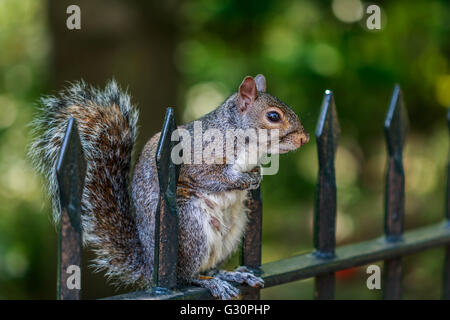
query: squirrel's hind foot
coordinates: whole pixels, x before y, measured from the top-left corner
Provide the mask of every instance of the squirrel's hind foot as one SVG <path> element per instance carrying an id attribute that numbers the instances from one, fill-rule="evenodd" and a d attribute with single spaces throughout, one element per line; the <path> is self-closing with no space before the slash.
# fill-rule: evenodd
<path id="1" fill-rule="evenodd" d="M 236 282 L 240 284 L 246 284 L 254 288 L 264 288 L 264 281 L 262 278 L 255 276 L 251 270 L 244 266 L 242 266 L 233 271 L 228 271 L 220 270 L 216 275 L 219 279 Z"/>
<path id="2" fill-rule="evenodd" d="M 211 293 L 213 297 L 223 300 L 230 300 L 235 297 L 239 296 L 239 290 L 226 280 L 221 279 L 217 277 L 210 277 L 208 276 L 206 277 L 201 276 L 197 279 L 193 279 L 192 282 L 195 285 L 208 289 Z"/>

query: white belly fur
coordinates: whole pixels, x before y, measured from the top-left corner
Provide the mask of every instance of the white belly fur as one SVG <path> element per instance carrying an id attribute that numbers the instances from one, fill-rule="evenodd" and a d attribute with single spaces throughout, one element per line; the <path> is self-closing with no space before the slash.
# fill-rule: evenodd
<path id="1" fill-rule="evenodd" d="M 247 220 L 245 201 L 247 197 L 247 191 L 235 190 L 231 191 L 204 195 L 199 201 L 199 206 L 207 216 L 207 219 L 203 219 L 203 225 L 206 236 L 207 248 L 207 253 L 200 267 L 200 272 L 216 267 L 218 263 L 224 261 L 237 247 L 243 235 Z"/>

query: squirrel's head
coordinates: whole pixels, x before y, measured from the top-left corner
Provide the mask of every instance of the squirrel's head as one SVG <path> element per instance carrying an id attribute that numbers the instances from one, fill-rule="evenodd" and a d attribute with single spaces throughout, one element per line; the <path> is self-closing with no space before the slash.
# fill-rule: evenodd
<path id="1" fill-rule="evenodd" d="M 296 149 L 309 141 L 309 135 L 305 130 L 298 117 L 292 109 L 282 101 L 266 92 L 266 80 L 264 76 L 260 74 L 254 78 L 250 76 L 245 77 L 240 86 L 237 95 L 236 105 L 241 116 L 243 122 L 247 127 L 252 128 L 267 129 L 269 134 L 274 129 L 278 129 L 279 141 L 279 153 L 286 153 Z"/>

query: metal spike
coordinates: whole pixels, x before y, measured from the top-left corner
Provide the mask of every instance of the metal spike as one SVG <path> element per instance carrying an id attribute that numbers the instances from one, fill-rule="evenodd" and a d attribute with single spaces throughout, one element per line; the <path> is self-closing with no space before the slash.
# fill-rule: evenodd
<path id="1" fill-rule="evenodd" d="M 319 162 L 319 169 L 316 196 L 316 201 L 314 221 L 314 240 L 315 250 L 314 255 L 321 259 L 329 259 L 335 257 L 335 234 L 337 206 L 335 172 L 335 165 L 334 165 L 340 131 L 335 104 L 332 92 L 327 90 L 324 97 L 316 133 L 316 137 Z M 334 295 L 335 279 L 334 273 L 319 274 L 315 279 L 315 292 L 314 294 L 316 299 L 333 299 Z"/>
<path id="2" fill-rule="evenodd" d="M 327 90 L 324 97 L 316 133 L 316 137 L 319 162 L 319 172 L 317 188 L 315 224 L 315 245 L 318 255 L 326 256 L 327 255 L 334 255 L 335 235 L 336 205 L 336 189 L 334 161 L 340 134 L 340 128 L 333 96 L 332 92 Z"/>
<path id="3" fill-rule="evenodd" d="M 409 124 L 407 112 L 405 107 L 403 101 L 402 93 L 399 85 L 396 85 L 391 99 L 389 108 L 386 117 L 384 125 L 389 155 L 401 154 L 404 145 Z"/>
<path id="4" fill-rule="evenodd" d="M 322 105 L 321 111 L 315 135 L 317 140 L 319 156 L 319 163 L 322 161 L 321 165 L 325 165 L 323 161 L 327 161 L 334 160 L 334 157 L 337 150 L 338 140 L 341 132 L 340 123 L 339 125 L 333 94 L 330 90 L 326 90 Z"/>
<path id="5" fill-rule="evenodd" d="M 161 288 L 170 289 L 175 287 L 177 283 L 176 266 L 177 268 L 178 240 L 178 213 L 176 201 L 176 186 L 180 170 L 180 166 L 174 164 L 171 158 L 171 152 L 175 142 L 171 140 L 172 134 L 177 128 L 172 107 L 167 109 L 166 114 L 157 149 L 156 158 L 156 163 L 158 174 L 160 190 L 160 198 L 155 217 L 155 231 L 155 246 L 154 291 L 161 292 Z"/>
<path id="6" fill-rule="evenodd" d="M 67 127 L 57 164 L 56 171 L 60 195 L 61 217 L 59 235 L 58 258 L 58 299 L 80 299 L 81 293 L 81 289 L 67 288 L 67 282 L 68 278 L 71 274 L 67 272 L 70 266 L 77 266 L 81 272 L 82 235 L 81 220 L 81 201 L 86 173 L 86 162 L 79 136 L 75 119 L 70 118 Z"/>
<path id="7" fill-rule="evenodd" d="M 386 173 L 385 206 L 385 232 L 387 241 L 394 242 L 402 240 L 404 225 L 405 180 L 402 154 L 408 127 L 408 119 L 401 92 L 400 87 L 396 85 L 391 99 L 384 126 L 388 152 L 388 163 Z M 385 261 L 384 284 L 383 299 L 401 299 L 401 294 L 402 268 L 401 258 L 394 258 Z"/>

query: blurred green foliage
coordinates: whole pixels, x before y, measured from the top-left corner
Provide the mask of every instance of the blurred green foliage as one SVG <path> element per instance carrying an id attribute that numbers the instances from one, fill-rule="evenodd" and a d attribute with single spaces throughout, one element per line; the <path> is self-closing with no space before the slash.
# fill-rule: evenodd
<path id="1" fill-rule="evenodd" d="M 55 239 L 54 229 L 49 222 L 48 206 L 44 201 L 39 178 L 34 174 L 26 157 L 26 146 L 30 140 L 27 125 L 31 121 L 35 100 L 45 89 L 48 75 L 49 41 L 47 35 L 44 2 L 29 0 L 19 1 L 1 0 L 0 6 L 0 187 L 0 298 L 30 298 L 49 297 L 48 290 L 53 294 L 55 288 L 49 287 L 56 275 L 52 268 L 54 264 L 48 257 L 53 255 Z"/>
<path id="2" fill-rule="evenodd" d="M 406 189 L 406 229 L 440 221 L 444 211 L 445 169 L 447 161 L 448 139 L 445 116 L 450 100 L 450 3 L 443 0 L 397 1 L 379 3 L 382 9 L 382 31 L 370 31 L 364 26 L 368 16 L 360 0 L 306 1 L 298 0 L 222 1 L 195 0 L 181 2 L 180 42 L 174 56 L 174 61 L 183 77 L 179 92 L 180 106 L 184 108 L 181 120 L 189 121 L 214 108 L 227 96 L 235 91 L 244 75 L 262 73 L 266 76 L 269 92 L 279 97 L 294 108 L 313 137 L 324 90 L 330 88 L 334 93 L 342 131 L 336 162 L 338 194 L 337 245 L 373 238 L 382 234 L 385 151 L 383 122 L 394 83 L 401 84 L 410 119 L 410 129 L 405 151 Z M 44 199 L 39 178 L 35 176 L 25 155 L 29 138 L 27 125 L 32 117 L 36 99 L 46 90 L 50 74 L 49 65 L 52 57 L 44 1 L 28 0 L 0 0 L 0 298 L 54 298 L 56 234 L 49 218 L 49 204 Z M 280 171 L 276 176 L 264 176 L 263 263 L 312 250 L 312 224 L 317 165 L 315 142 L 313 138 L 300 151 L 280 157 Z M 437 249 L 405 257 L 404 298 L 440 298 L 443 250 Z M 380 298 L 380 291 L 369 291 L 365 285 L 367 276 L 364 267 L 338 273 L 337 298 Z M 263 290 L 263 298 L 312 299 L 312 279 Z M 238 264 L 235 256 L 228 265 Z"/>

